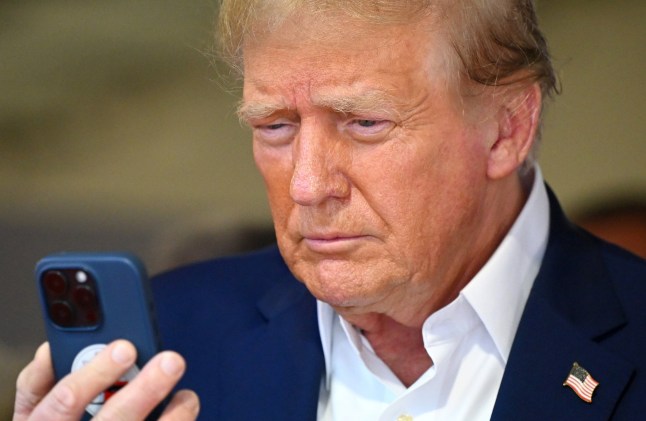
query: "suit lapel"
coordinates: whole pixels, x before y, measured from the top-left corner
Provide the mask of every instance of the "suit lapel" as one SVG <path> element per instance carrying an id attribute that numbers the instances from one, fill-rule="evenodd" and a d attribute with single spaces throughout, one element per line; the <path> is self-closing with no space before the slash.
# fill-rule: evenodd
<path id="1" fill-rule="evenodd" d="M 631 365 L 617 358 L 581 333 L 578 328 L 565 320 L 543 299 L 534 295 L 530 297 L 509 358 L 492 417 L 496 420 L 522 419 L 562 419 L 566 416 L 572 419 L 609 419 L 617 403 L 633 372 Z M 562 386 L 574 362 L 578 362 L 583 367 L 599 382 L 591 403 L 583 402 L 570 388 Z"/>
<path id="2" fill-rule="evenodd" d="M 624 315 L 595 243 L 569 224 L 550 191 L 551 210 L 549 242 L 544 260 L 529 297 L 512 348 L 491 419 L 516 419 L 520 417 L 532 419 L 554 419 L 582 417 L 586 419 L 609 419 L 633 373 L 633 367 L 600 346 L 605 335 L 610 335 L 625 324 Z M 574 362 L 578 362 L 600 383 L 590 403 L 583 402 L 570 388 L 562 386 Z"/>
<path id="3" fill-rule="evenodd" d="M 248 401 L 240 406 L 239 401 L 232 400 L 228 403 L 236 407 L 223 408 L 223 419 L 255 419 L 316 420 L 319 389 L 324 367 L 316 316 L 316 302 L 303 286 L 291 276 L 269 290 L 258 302 L 258 309 L 264 318 L 264 322 L 232 338 L 232 346 L 227 348 L 235 350 L 254 349 L 254 352 L 239 352 L 226 357 L 231 360 L 223 362 L 225 367 L 233 367 L 238 371 L 223 373 L 222 381 L 234 396 L 248 396 Z"/>

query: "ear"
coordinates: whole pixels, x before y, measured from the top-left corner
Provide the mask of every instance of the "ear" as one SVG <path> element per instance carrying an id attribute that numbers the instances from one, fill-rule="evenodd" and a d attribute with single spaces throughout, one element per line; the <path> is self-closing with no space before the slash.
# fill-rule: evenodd
<path id="1" fill-rule="evenodd" d="M 488 177 L 494 180 L 504 178 L 515 172 L 528 156 L 534 142 L 538 127 L 542 100 L 539 86 L 535 83 L 521 89 L 514 87 L 510 87 L 509 91 L 500 96 L 498 119 L 498 135 L 496 141 L 490 146 L 487 173 Z"/>

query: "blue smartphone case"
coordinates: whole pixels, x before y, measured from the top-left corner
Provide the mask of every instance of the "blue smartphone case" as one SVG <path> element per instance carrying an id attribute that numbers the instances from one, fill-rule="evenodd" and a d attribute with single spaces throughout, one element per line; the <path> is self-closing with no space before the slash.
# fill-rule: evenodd
<path id="1" fill-rule="evenodd" d="M 57 380 L 68 374 L 80 351 L 98 344 L 108 344 L 116 339 L 126 339 L 134 344 L 138 351 L 137 365 L 140 370 L 160 349 L 159 336 L 156 327 L 152 297 L 145 269 L 136 257 L 127 253 L 62 253 L 48 256 L 39 261 L 36 267 L 36 280 L 43 312 L 47 337 L 50 344 L 54 369 Z M 82 271 L 93 278 L 96 290 L 96 299 L 101 312 L 101 320 L 96 326 L 86 327 L 63 327 L 53 322 L 47 309 L 48 304 L 42 279 L 47 271 L 64 271 L 72 269 Z"/>

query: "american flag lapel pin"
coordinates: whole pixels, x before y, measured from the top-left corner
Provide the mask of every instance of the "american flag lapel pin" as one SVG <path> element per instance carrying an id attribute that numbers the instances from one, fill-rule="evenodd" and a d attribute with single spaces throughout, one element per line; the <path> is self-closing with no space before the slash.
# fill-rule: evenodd
<path id="1" fill-rule="evenodd" d="M 582 367 L 576 362 L 574 362 L 567 378 L 563 384 L 563 386 L 569 386 L 577 395 L 581 399 L 586 402 L 591 403 L 592 401 L 592 397 L 599 383 L 593 378 L 587 370 Z"/>

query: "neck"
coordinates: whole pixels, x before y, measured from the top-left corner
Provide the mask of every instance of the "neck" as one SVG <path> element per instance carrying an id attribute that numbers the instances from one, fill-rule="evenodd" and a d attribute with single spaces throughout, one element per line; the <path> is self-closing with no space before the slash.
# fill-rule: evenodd
<path id="1" fill-rule="evenodd" d="M 374 351 L 379 357 L 393 372 L 406 387 L 410 386 L 430 368 L 433 363 L 424 346 L 422 334 L 420 329 L 403 325 L 386 316 L 380 315 L 374 315 L 367 329 L 362 329 L 362 333 L 370 343 Z"/>
<path id="2" fill-rule="evenodd" d="M 402 382 L 407 387 L 413 384 L 433 363 L 424 346 L 422 332 L 423 323 L 429 316 L 447 305 L 457 297 L 459 293 L 487 261 L 494 252 L 517 218 L 527 197 L 527 192 L 522 187 L 519 179 L 515 178 L 506 188 L 498 189 L 484 206 L 490 212 L 482 218 L 479 226 L 484 228 L 477 233 L 472 243 L 481 246 L 472 248 L 469 254 L 461 254 L 458 260 L 466 263 L 461 266 L 455 266 L 441 273 L 443 281 L 436 286 L 428 289 L 429 295 L 420 294 L 418 290 L 410 291 L 404 295 L 399 295 L 391 302 L 377 310 L 336 308 L 337 312 L 349 322 L 360 329 L 371 345 L 375 352 Z"/>

